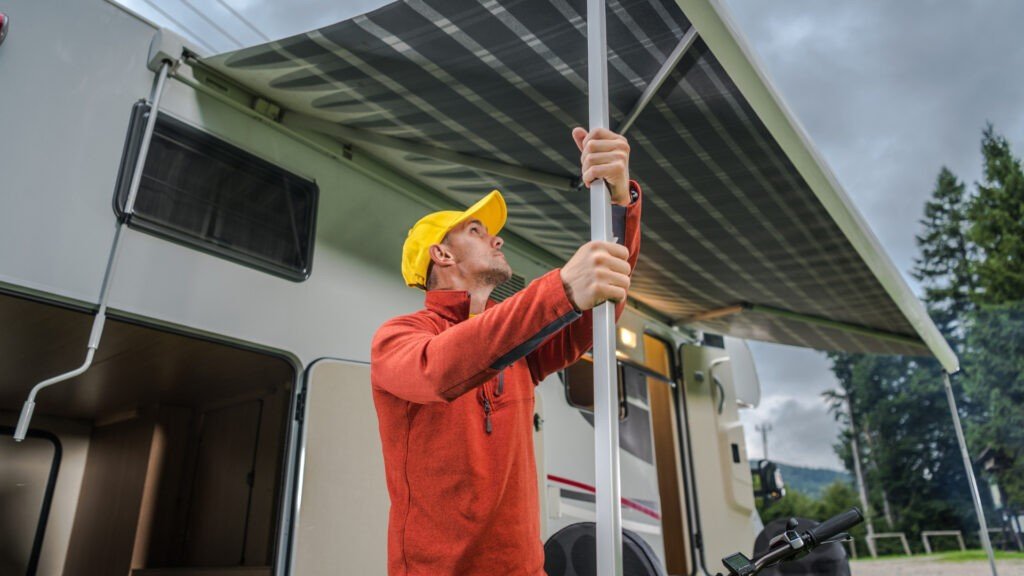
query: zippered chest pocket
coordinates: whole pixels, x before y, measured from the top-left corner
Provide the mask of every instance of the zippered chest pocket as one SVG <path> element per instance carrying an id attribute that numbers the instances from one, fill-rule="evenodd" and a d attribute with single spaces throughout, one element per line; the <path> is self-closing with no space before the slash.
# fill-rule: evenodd
<path id="1" fill-rule="evenodd" d="M 495 407 L 499 407 L 520 401 L 528 401 L 533 399 L 534 389 L 526 366 L 517 363 L 504 369 L 490 382 L 492 397 Z"/>
<path id="2" fill-rule="evenodd" d="M 517 372 L 518 368 L 514 365 L 502 370 L 493 378 L 478 389 L 477 398 L 481 406 L 485 432 L 489 434 L 493 432 L 494 425 L 493 418 L 494 413 L 511 404 L 523 401 L 529 401 L 533 399 L 533 388 L 528 379 L 523 380 L 523 374 Z"/>

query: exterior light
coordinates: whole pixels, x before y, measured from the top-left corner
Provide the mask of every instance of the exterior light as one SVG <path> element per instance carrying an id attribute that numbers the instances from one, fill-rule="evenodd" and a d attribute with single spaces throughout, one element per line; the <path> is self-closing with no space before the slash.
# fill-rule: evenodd
<path id="1" fill-rule="evenodd" d="M 620 341 L 622 345 L 628 348 L 637 348 L 637 334 L 623 327 L 620 327 L 619 332 Z"/>

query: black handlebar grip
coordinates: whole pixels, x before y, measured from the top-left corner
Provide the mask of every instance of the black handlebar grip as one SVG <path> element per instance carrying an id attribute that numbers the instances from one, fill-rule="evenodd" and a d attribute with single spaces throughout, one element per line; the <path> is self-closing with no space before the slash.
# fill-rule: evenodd
<path id="1" fill-rule="evenodd" d="M 808 530 L 808 533 L 817 545 L 834 537 L 839 534 L 860 523 L 864 520 L 863 514 L 858 508 L 854 507 L 849 510 L 833 517 L 818 525 Z"/>

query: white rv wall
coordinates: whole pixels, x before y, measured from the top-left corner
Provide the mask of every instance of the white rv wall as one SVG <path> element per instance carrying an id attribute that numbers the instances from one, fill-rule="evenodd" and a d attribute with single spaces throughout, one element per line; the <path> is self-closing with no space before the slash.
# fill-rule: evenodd
<path id="1" fill-rule="evenodd" d="M 304 283 L 291 282 L 134 231 L 127 232 L 109 304 L 115 310 L 293 353 L 305 365 L 319 357 L 332 357 L 368 361 L 371 334 L 386 318 L 422 307 L 422 292 L 405 287 L 399 272 L 401 247 L 407 228 L 431 209 L 366 176 L 174 80 L 168 80 L 161 109 L 318 183 L 321 195 L 312 276 Z M 144 63 L 154 29 L 102 0 L 65 3 L 18 1 L 5 9 L 12 18 L 12 33 L 0 51 L 0 75 L 6 88 L 0 92 L 0 125 L 5 126 L 4 151 L 0 156 L 0 174 L 4 174 L 0 214 L 0 281 L 11 287 L 88 302 L 96 302 L 115 225 L 111 199 L 132 103 L 148 94 L 153 76 Z M 543 270 L 512 252 L 508 256 L 515 270 L 530 279 Z"/>
<path id="2" fill-rule="evenodd" d="M 83 300 L 97 299 L 108 247 L 113 233 L 110 200 L 131 104 L 148 93 L 152 75 L 145 67 L 146 49 L 154 30 L 120 10 L 102 1 L 13 0 L 2 5 L 11 22 L 8 38 L 0 48 L 0 123 L 3 127 L 0 150 L 0 281 Z"/>

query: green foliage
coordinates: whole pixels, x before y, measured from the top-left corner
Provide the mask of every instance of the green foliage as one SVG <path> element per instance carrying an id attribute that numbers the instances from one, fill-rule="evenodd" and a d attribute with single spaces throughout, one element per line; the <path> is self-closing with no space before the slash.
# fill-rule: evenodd
<path id="1" fill-rule="evenodd" d="M 967 431 L 976 455 L 988 447 L 1007 459 L 1008 464 L 993 474 L 1011 504 L 1024 505 L 1024 303 L 1017 302 L 1000 305 L 984 305 L 972 315 L 965 359 L 966 383 L 967 392 L 978 406 L 978 413 L 971 418 L 972 425 Z"/>
<path id="2" fill-rule="evenodd" d="M 1014 157 L 1006 139 L 995 132 L 991 124 L 983 132 L 982 146 L 985 182 L 977 184 L 977 193 L 971 201 L 968 211 L 970 222 L 968 237 L 983 252 L 983 257 L 974 260 L 972 264 L 979 281 L 973 298 L 981 304 L 999 304 L 1024 300 L 1024 172 L 1019 159 Z"/>
<path id="3" fill-rule="evenodd" d="M 781 473 L 787 490 L 792 490 L 800 492 L 814 498 L 819 498 L 823 490 L 835 481 L 852 482 L 851 477 L 847 473 L 833 470 L 792 466 L 776 462 L 778 468 Z"/>
<path id="4" fill-rule="evenodd" d="M 975 284 L 971 265 L 974 246 L 968 239 L 967 200 L 964 186 L 948 168 L 944 167 L 939 172 L 931 200 L 925 204 L 924 217 L 920 222 L 925 230 L 915 238 L 922 254 L 916 259 L 912 275 L 923 284 L 932 317 L 942 332 L 955 337 L 962 337 L 963 329 L 961 323 L 973 306 L 971 296 L 975 289 Z"/>
<path id="5" fill-rule="evenodd" d="M 784 497 L 765 506 L 761 500 L 758 501 L 758 509 L 762 519 L 765 524 L 779 518 L 801 517 L 821 521 L 845 511 L 854 506 L 861 507 L 855 490 L 850 483 L 842 480 L 836 480 L 823 489 L 820 497 L 814 498 L 796 490 L 788 490 Z M 863 546 L 866 527 L 862 524 L 852 529 L 851 533 L 857 541 L 857 546 Z M 867 553 L 867 549 L 862 549 L 863 553 Z"/>
<path id="6" fill-rule="evenodd" d="M 985 175 L 971 194 L 948 168 L 940 169 L 930 201 L 926 204 L 917 241 L 920 251 L 912 273 L 921 283 L 929 313 L 961 358 L 964 373 L 953 378 L 954 392 L 973 455 L 988 449 L 1004 458 L 1005 466 L 993 474 L 1011 507 L 1024 507 L 1024 171 L 1020 160 L 1013 155 L 1008 141 L 988 125 L 983 132 L 981 144 Z M 853 472 L 852 438 L 856 437 L 876 529 L 889 531 L 882 519 L 886 504 L 890 507 L 894 531 L 906 531 L 913 544 L 922 529 L 958 529 L 971 536 L 976 530 L 961 459 L 951 424 L 939 367 L 933 360 L 831 353 L 832 367 L 841 387 L 825 395 L 844 430 L 835 451 Z M 847 402 L 854 418 L 851 426 Z M 989 492 L 982 487 L 983 500 Z"/>
<path id="7" fill-rule="evenodd" d="M 853 413 L 861 458 L 861 467 L 868 489 L 869 511 L 877 531 L 905 531 L 914 538 L 922 530 L 947 529 L 970 530 L 971 502 L 965 487 L 966 482 L 953 429 L 950 425 L 939 365 L 904 357 L 831 354 L 830 358 L 841 389 L 831 394 L 832 408 L 846 428 L 837 451 L 849 470 L 854 471 L 850 441 L 853 434 L 844 404 L 847 398 Z M 886 501 L 891 507 L 893 524 L 888 526 L 883 513 Z"/>

